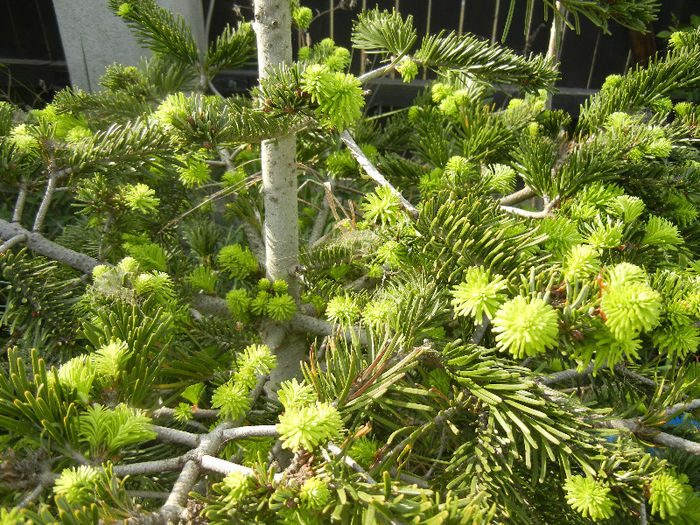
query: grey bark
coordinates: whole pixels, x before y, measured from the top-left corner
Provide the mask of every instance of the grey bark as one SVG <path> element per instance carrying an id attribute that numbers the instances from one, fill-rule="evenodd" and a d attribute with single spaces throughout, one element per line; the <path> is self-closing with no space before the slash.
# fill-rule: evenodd
<path id="1" fill-rule="evenodd" d="M 21 235 L 26 235 L 25 245 L 30 249 L 39 254 L 50 258 L 71 267 L 82 271 L 85 273 L 91 273 L 93 268 L 101 263 L 95 259 L 64 247 L 45 238 L 40 233 L 30 232 L 18 224 L 10 223 L 4 220 L 0 219 L 0 238 L 5 239 L 9 239 Z"/>
<path id="2" fill-rule="evenodd" d="M 277 139 L 262 141 L 261 149 L 262 180 L 265 216 L 264 223 L 264 237 L 267 275 L 271 280 L 284 279 L 289 283 L 289 293 L 298 301 L 299 295 L 298 283 L 290 276 L 290 270 L 299 264 L 298 246 L 299 240 L 297 194 L 296 157 L 296 138 L 294 133 Z M 255 20 L 254 25 L 257 41 L 259 75 L 261 79 L 268 75 L 271 67 L 292 63 L 291 21 L 290 4 L 288 0 L 255 0 L 254 7 Z M 270 374 L 270 382 L 266 388 L 271 395 L 280 382 L 300 374 L 300 363 L 305 357 L 304 339 L 297 334 L 288 333 L 281 323 L 270 322 L 265 324 L 263 331 L 263 339 L 277 357 L 277 365 Z"/>

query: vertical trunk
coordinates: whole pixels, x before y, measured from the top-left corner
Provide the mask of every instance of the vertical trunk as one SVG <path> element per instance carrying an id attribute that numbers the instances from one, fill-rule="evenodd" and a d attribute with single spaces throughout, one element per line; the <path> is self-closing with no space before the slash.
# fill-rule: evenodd
<path id="1" fill-rule="evenodd" d="M 289 292 L 298 300 L 298 286 L 290 276 L 289 270 L 298 264 L 298 223 L 296 165 L 296 140 L 294 134 L 274 140 L 264 141 L 261 146 L 262 170 L 265 215 L 264 226 L 264 238 L 266 253 L 266 269 L 270 280 L 283 279 L 289 283 Z M 255 0 L 255 30 L 257 38 L 259 73 L 261 78 L 266 77 L 269 67 L 292 63 L 291 26 L 290 0 Z M 287 334 L 284 326 L 270 321 L 264 328 L 264 340 L 276 355 L 278 363 L 271 376 L 270 386 L 272 390 L 281 381 L 299 374 L 299 363 L 304 357 L 305 350 L 302 337 Z"/>

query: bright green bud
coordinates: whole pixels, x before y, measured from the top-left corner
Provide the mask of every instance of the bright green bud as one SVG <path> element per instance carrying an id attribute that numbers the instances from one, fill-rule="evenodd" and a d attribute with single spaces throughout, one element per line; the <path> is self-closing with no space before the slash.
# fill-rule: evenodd
<path id="1" fill-rule="evenodd" d="M 378 299 L 367 304 L 363 310 L 362 315 L 363 320 L 367 325 L 376 330 L 378 330 L 392 319 L 395 309 L 395 305 L 392 301 L 384 299 Z"/>
<path id="2" fill-rule="evenodd" d="M 502 305 L 496 313 L 494 318 L 492 331 L 496 333 L 497 347 L 501 350 L 509 351 L 516 359 L 522 359 L 525 355 L 532 356 L 544 352 L 546 348 L 555 346 L 557 342 L 558 330 L 558 318 L 554 309 L 547 303 L 541 299 L 534 298 L 530 299 L 519 296 Z"/>
<path id="3" fill-rule="evenodd" d="M 289 288 L 289 287 L 288 283 L 284 280 L 278 279 L 279 280 L 275 280 L 272 286 L 275 293 L 279 294 L 283 294 L 287 292 Z"/>
<path id="4" fill-rule="evenodd" d="M 340 437 L 343 427 L 343 422 L 337 409 L 327 403 L 316 403 L 316 405 L 286 411 L 279 418 L 277 429 L 283 442 L 282 446 L 295 452 L 302 448 L 310 451 L 319 445 Z"/>
<path id="5" fill-rule="evenodd" d="M 678 326 L 670 325 L 652 332 L 652 341 L 659 349 L 664 351 L 671 356 L 678 356 L 682 358 L 689 353 L 695 353 L 700 346 L 700 329 L 691 324 L 686 324 Z"/>
<path id="6" fill-rule="evenodd" d="M 585 279 L 596 273 L 600 267 L 601 263 L 598 257 L 598 251 L 589 245 L 583 245 L 579 244 L 572 247 L 567 254 L 564 264 L 565 271 L 564 274 L 566 279 L 571 282 L 577 279 Z"/>
<path id="7" fill-rule="evenodd" d="M 397 71 L 401 74 L 402 78 L 405 83 L 409 83 L 417 76 L 418 72 L 418 65 L 411 58 L 407 57 L 403 57 L 399 64 L 396 67 Z"/>
<path id="8" fill-rule="evenodd" d="M 109 272 L 111 268 L 105 265 L 98 265 L 93 268 L 92 273 L 93 279 L 97 279 L 102 276 Z"/>
<path id="9" fill-rule="evenodd" d="M 300 491 L 300 499 L 304 505 L 312 509 L 320 510 L 326 506 L 330 499 L 330 493 L 327 482 L 325 482 L 317 478 L 313 477 L 306 480 Z"/>
<path id="10" fill-rule="evenodd" d="M 266 309 L 267 303 L 270 297 L 270 295 L 267 291 L 261 290 L 251 302 L 250 305 L 250 310 L 253 314 L 258 315 L 263 315 Z"/>
<path id="11" fill-rule="evenodd" d="M 601 310 L 605 316 L 605 323 L 617 339 L 633 339 L 641 330 L 649 330 L 658 324 L 661 305 L 661 296 L 646 284 L 635 282 L 612 285 L 604 291 L 601 302 Z"/>
<path id="12" fill-rule="evenodd" d="M 464 282 L 453 287 L 450 293 L 453 297 L 451 303 L 457 316 L 472 316 L 477 323 L 481 323 L 484 314 L 491 320 L 506 298 L 505 294 L 500 292 L 506 288 L 506 282 L 501 275 L 490 276 L 489 272 L 480 267 L 472 267 L 467 270 Z"/>
<path id="13" fill-rule="evenodd" d="M 435 83 L 432 85 L 431 92 L 432 100 L 436 103 L 440 102 L 447 97 L 452 94 L 452 89 L 447 85 L 440 83 Z"/>
<path id="14" fill-rule="evenodd" d="M 222 269 L 228 272 L 231 277 L 243 279 L 249 275 L 258 271 L 258 261 L 249 249 L 238 244 L 234 244 L 223 247 L 220 251 L 217 257 L 217 262 Z"/>
<path id="15" fill-rule="evenodd" d="M 294 379 L 282 382 L 277 393 L 280 403 L 284 406 L 286 411 L 291 410 L 299 409 L 306 406 L 311 406 L 317 401 L 317 397 L 312 387 L 304 383 L 299 383 L 295 377 Z"/>
<path id="16" fill-rule="evenodd" d="M 269 297 L 269 298 L 265 307 L 265 314 L 276 321 L 286 321 L 292 318 L 296 312 L 296 304 L 293 298 L 287 294 Z"/>
<path id="17" fill-rule="evenodd" d="M 251 300 L 250 297 L 245 289 L 231 289 L 226 296 L 226 302 L 229 310 L 234 319 L 239 320 L 245 320 Z"/>
<path id="18" fill-rule="evenodd" d="M 359 318 L 360 312 L 360 308 L 352 297 L 348 295 L 337 295 L 328 302 L 326 309 L 326 316 L 331 321 L 346 326 L 352 324 Z"/>
<path id="19" fill-rule="evenodd" d="M 131 13 L 133 9 L 131 5 L 129 3 L 125 2 L 121 4 L 120 4 L 117 11 L 117 15 L 120 17 L 125 17 Z"/>
<path id="20" fill-rule="evenodd" d="M 659 515 L 663 520 L 677 515 L 681 511 L 681 507 L 685 501 L 686 497 L 686 490 L 683 483 L 688 480 L 686 476 L 681 477 L 685 479 L 680 479 L 669 473 L 660 473 L 652 479 L 650 486 L 650 496 L 649 500 L 652 506 L 652 512 Z"/>
<path id="21" fill-rule="evenodd" d="M 236 420 L 243 416 L 246 411 L 250 409 L 251 400 L 247 396 L 247 390 L 245 386 L 237 383 L 230 379 L 228 382 L 221 385 L 214 391 L 211 400 L 211 407 L 220 409 L 220 418 Z"/>
<path id="22" fill-rule="evenodd" d="M 134 185 L 127 185 L 122 188 L 122 196 L 126 204 L 131 210 L 143 213 L 148 213 L 154 211 L 160 203 L 160 199 L 155 196 L 155 191 L 146 185 L 141 183 L 138 183 Z"/>
<path id="23" fill-rule="evenodd" d="M 304 31 L 308 29 L 313 17 L 313 13 L 311 9 L 307 7 L 298 7 L 294 8 L 292 16 L 297 26 Z"/>
<path id="24" fill-rule="evenodd" d="M 594 521 L 610 519 L 613 516 L 615 504 L 610 492 L 610 488 L 605 486 L 594 479 L 589 477 L 577 476 L 572 476 L 566 482 L 564 486 L 566 493 L 567 501 L 571 507 L 585 517 Z"/>
<path id="25" fill-rule="evenodd" d="M 64 469 L 59 477 L 55 482 L 53 490 L 55 494 L 65 497 L 68 502 L 72 504 L 80 504 L 85 505 L 90 503 L 96 496 L 96 485 L 100 477 L 100 473 L 96 468 L 82 464 L 81 466 Z"/>
<path id="26" fill-rule="evenodd" d="M 234 471 L 226 475 L 217 489 L 224 493 L 224 502 L 237 504 L 246 498 L 251 491 L 251 478 L 246 474 L 238 471 Z"/>
<path id="27" fill-rule="evenodd" d="M 616 74 L 611 75 L 607 76 L 600 90 L 605 90 L 612 89 L 621 85 L 623 79 L 622 75 Z"/>

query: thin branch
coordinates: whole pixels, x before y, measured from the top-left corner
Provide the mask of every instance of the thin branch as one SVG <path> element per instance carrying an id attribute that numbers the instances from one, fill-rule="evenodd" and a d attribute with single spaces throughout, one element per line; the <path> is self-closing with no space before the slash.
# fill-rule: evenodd
<path id="1" fill-rule="evenodd" d="M 43 224 L 54 194 L 57 180 L 56 176 L 52 174 L 49 177 L 43 199 L 37 212 L 32 230 L 34 232 L 39 232 Z"/>
<path id="2" fill-rule="evenodd" d="M 614 370 L 622 375 L 634 380 L 638 382 L 656 389 L 658 385 L 657 385 L 655 381 L 632 371 L 622 364 L 619 364 L 614 367 Z M 665 391 L 668 387 L 664 387 Z"/>
<path id="3" fill-rule="evenodd" d="M 700 397 L 699 399 L 695 399 L 687 403 L 679 403 L 670 407 L 663 412 L 663 416 L 669 419 L 682 412 L 689 412 L 700 408 Z"/>
<path id="4" fill-rule="evenodd" d="M 250 222 L 243 218 L 242 226 L 247 238 L 249 246 L 260 264 L 264 266 L 266 259 L 266 249 L 260 231 Z"/>
<path id="5" fill-rule="evenodd" d="M 253 426 L 246 426 L 228 429 L 223 431 L 222 436 L 222 443 L 225 443 L 229 441 L 240 439 L 244 439 L 252 437 L 278 437 L 279 435 L 275 425 L 257 425 Z"/>
<path id="6" fill-rule="evenodd" d="M 71 267 L 82 271 L 85 273 L 91 273 L 92 269 L 100 263 L 98 260 L 78 252 L 66 248 L 48 240 L 39 233 L 29 231 L 18 224 L 14 223 L 10 223 L 4 220 L 0 219 L 0 238 L 4 238 L 8 239 L 21 234 L 27 235 L 25 243 L 28 248 L 39 254 L 50 258 Z"/>
<path id="7" fill-rule="evenodd" d="M 113 467 L 113 473 L 117 476 L 121 477 L 126 476 L 133 476 L 153 473 L 168 472 L 180 470 L 187 460 L 187 455 L 183 455 L 177 457 L 160 460 L 139 462 L 137 463 L 122 465 L 117 465 Z"/>
<path id="8" fill-rule="evenodd" d="M 42 479 L 30 493 L 25 496 L 19 504 L 14 507 L 20 510 L 26 508 L 38 498 L 48 485 L 49 484 Z"/>
<path id="9" fill-rule="evenodd" d="M 226 421 L 217 426 L 213 431 L 208 434 L 201 437 L 200 443 L 190 454 L 191 459 L 186 462 L 172 489 L 168 498 L 162 508 L 161 512 L 171 513 L 175 512 L 179 515 L 185 507 L 189 492 L 195 484 L 200 474 L 200 463 L 202 456 L 215 454 L 221 446 L 223 431 L 230 427 L 232 423 Z"/>
<path id="10" fill-rule="evenodd" d="M 22 242 L 26 241 L 27 237 L 26 234 L 19 234 L 10 238 L 6 241 L 0 245 L 0 255 L 14 246 Z"/>
<path id="11" fill-rule="evenodd" d="M 375 69 L 365 73 L 359 76 L 358 79 L 361 83 L 365 83 L 373 79 L 384 75 L 390 72 L 395 69 L 396 63 L 396 59 L 390 63 L 384 66 Z"/>
<path id="12" fill-rule="evenodd" d="M 255 472 L 253 469 L 209 455 L 203 455 L 200 461 L 200 465 L 203 469 L 225 475 L 235 472 L 238 472 L 250 476 L 254 476 Z"/>
<path id="13" fill-rule="evenodd" d="M 206 409 L 194 408 L 191 412 L 193 418 L 198 419 L 209 419 L 218 417 L 219 413 L 219 410 L 213 409 Z M 175 410 L 171 408 L 166 407 L 162 407 L 157 409 L 151 413 L 151 417 L 156 418 L 171 418 L 175 415 Z"/>
<path id="14" fill-rule="evenodd" d="M 353 339 L 355 336 L 362 345 L 367 345 L 369 340 L 369 334 L 360 326 L 347 327 L 344 329 L 340 329 L 329 322 L 315 317 L 297 313 L 289 323 L 296 331 L 309 333 L 321 336 L 330 336 L 339 335 L 347 339 Z"/>
<path id="15" fill-rule="evenodd" d="M 633 419 L 624 419 L 601 421 L 595 423 L 596 426 L 604 428 L 611 428 L 617 430 L 630 432 L 646 439 L 670 448 L 675 448 L 694 455 L 700 455 L 700 443 L 681 438 L 673 435 L 658 431 L 654 428 L 643 425 L 637 418 Z"/>
<path id="16" fill-rule="evenodd" d="M 230 312 L 225 299 L 219 297 L 215 297 L 204 294 L 199 294 L 191 297 L 190 302 L 194 309 L 204 314 L 208 314 L 221 317 L 230 317 Z"/>
<path id="17" fill-rule="evenodd" d="M 367 174 L 377 183 L 382 186 L 386 187 L 398 198 L 402 205 L 406 210 L 414 219 L 418 217 L 419 213 L 417 209 L 397 190 L 392 186 L 389 182 L 377 169 L 357 144 L 348 130 L 344 130 L 340 135 L 341 140 L 343 141 L 358 162 L 364 169 Z"/>
<path id="18" fill-rule="evenodd" d="M 545 205 L 544 209 L 536 212 L 522 209 L 520 208 L 502 205 L 498 206 L 502 211 L 523 217 L 536 219 L 543 218 L 550 216 L 552 210 L 559 202 L 559 197 L 557 197 Z"/>
<path id="19" fill-rule="evenodd" d="M 201 440 L 205 435 L 192 433 L 184 431 L 156 425 L 151 425 L 151 429 L 156 432 L 159 439 L 192 447 L 196 447 L 200 444 Z"/>
<path id="20" fill-rule="evenodd" d="M 314 222 L 309 238 L 308 243 L 309 248 L 312 248 L 322 235 L 330 210 L 330 199 L 332 199 L 332 181 L 327 181 L 323 183 L 325 197 L 323 200 L 321 209 L 316 216 Z"/>
<path id="21" fill-rule="evenodd" d="M 524 188 L 513 193 L 503 197 L 499 200 L 499 204 L 504 205 L 511 205 L 516 204 L 522 201 L 535 196 L 536 192 L 531 188 L 529 186 L 525 186 Z"/>
<path id="22" fill-rule="evenodd" d="M 535 381 L 546 386 L 559 383 L 573 379 L 583 378 L 593 372 L 594 368 L 593 363 L 590 363 L 582 372 L 575 368 L 555 373 L 549 376 L 540 376 L 535 378 Z"/>
<path id="23" fill-rule="evenodd" d="M 347 454 L 335 444 L 329 442 L 326 447 L 328 451 L 338 457 L 343 457 L 344 463 L 355 471 L 363 475 L 369 484 L 376 484 L 376 482 L 354 459 Z"/>
<path id="24" fill-rule="evenodd" d="M 26 183 L 22 180 L 19 191 L 15 205 L 11 222 L 20 224 L 25 204 L 28 191 Z"/>
<path id="25" fill-rule="evenodd" d="M 159 499 L 167 499 L 170 493 L 166 492 L 149 491 L 141 490 L 127 490 L 127 495 L 130 497 L 140 498 Z"/>
<path id="26" fill-rule="evenodd" d="M 485 313 L 484 313 L 482 317 L 482 322 L 478 325 L 473 333 L 469 343 L 478 345 L 483 338 L 488 328 L 490 323 L 489 319 Z"/>

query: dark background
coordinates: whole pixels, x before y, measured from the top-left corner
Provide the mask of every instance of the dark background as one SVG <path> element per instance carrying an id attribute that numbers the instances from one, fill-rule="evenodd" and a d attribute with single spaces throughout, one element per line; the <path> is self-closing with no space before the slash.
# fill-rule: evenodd
<path id="1" fill-rule="evenodd" d="M 16 103 L 36 105 L 67 85 L 69 81 L 61 41 L 51 0 L 0 0 L 0 99 L 9 99 Z M 621 73 L 639 61 L 643 61 L 653 48 L 664 49 L 665 41 L 636 34 L 614 23 L 609 24 L 610 34 L 604 34 L 589 21 L 582 18 L 580 32 L 566 31 L 560 68 L 562 79 L 559 84 L 565 96 L 582 98 L 588 89 L 598 89 L 606 76 L 612 73 Z M 425 33 L 430 9 L 430 31 L 458 30 L 461 0 L 343 0 L 302 0 L 302 4 L 310 7 L 319 15 L 311 27 L 310 36 L 313 43 L 330 35 L 331 17 L 328 11 L 331 4 L 338 8 L 333 11 L 333 37 L 339 45 L 349 46 L 352 21 L 364 3 L 370 8 L 377 5 L 382 9 L 391 9 L 397 5 L 404 16 L 411 14 L 420 37 Z M 467 0 L 463 29 L 487 39 L 491 38 L 496 2 L 492 0 Z M 217 36 L 227 22 L 234 23 L 242 17 L 248 20 L 252 18 L 252 1 L 215 0 L 209 38 Z M 669 27 L 675 18 L 682 23 L 687 23 L 692 13 L 700 14 L 700 5 L 694 0 L 664 0 L 662 8 L 651 28 L 654 34 Z M 504 43 L 519 52 L 525 51 L 525 0 L 516 0 L 515 13 Z M 531 32 L 531 51 L 541 53 L 546 52 L 550 22 L 544 22 L 542 2 L 535 2 Z M 217 87 L 226 92 L 245 89 L 255 82 L 254 72 L 226 72 L 217 79 Z M 379 98 L 382 104 L 403 105 L 414 93 L 416 88 L 410 89 L 388 79 Z M 496 35 L 501 40 L 511 0 L 501 0 Z M 353 71 L 359 73 L 361 58 L 358 52 L 353 58 Z M 631 52 L 634 41 L 641 42 L 647 47 L 641 51 Z M 213 0 L 203 0 L 205 15 Z M 295 46 L 301 37 L 294 36 Z"/>

